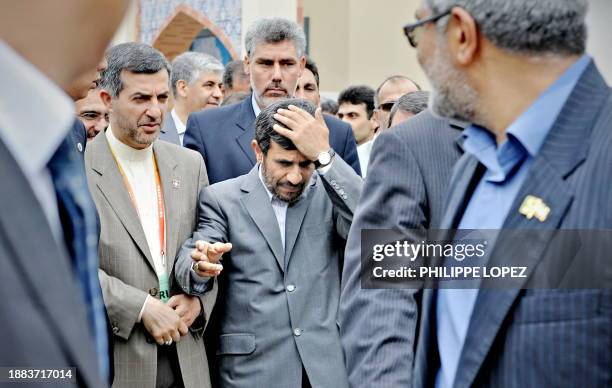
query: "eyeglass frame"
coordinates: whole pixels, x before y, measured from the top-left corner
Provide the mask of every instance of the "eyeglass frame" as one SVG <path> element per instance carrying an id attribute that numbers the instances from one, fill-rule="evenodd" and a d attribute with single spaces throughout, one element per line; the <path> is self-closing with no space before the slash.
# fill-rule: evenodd
<path id="1" fill-rule="evenodd" d="M 387 112 L 390 112 L 393 106 L 396 102 L 396 100 L 394 101 L 392 101 L 380 104 L 377 109 Z M 385 105 L 386 106 L 390 107 L 387 109 L 385 109 Z"/>
<path id="2" fill-rule="evenodd" d="M 442 18 L 451 14 L 452 8 L 446 11 L 436 15 L 420 20 L 416 22 L 407 24 L 403 26 L 404 34 L 408 40 L 409 44 L 414 48 L 418 48 L 418 39 L 415 34 L 418 28 L 420 28 L 429 23 L 434 23 Z"/>

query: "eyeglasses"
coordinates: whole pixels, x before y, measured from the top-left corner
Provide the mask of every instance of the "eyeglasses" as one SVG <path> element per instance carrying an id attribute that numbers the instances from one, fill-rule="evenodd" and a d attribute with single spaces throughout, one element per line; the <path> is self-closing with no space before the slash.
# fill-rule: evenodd
<path id="1" fill-rule="evenodd" d="M 383 103 L 379 105 L 379 109 L 386 112 L 390 112 L 393 107 L 393 106 L 395 103 L 395 101 L 393 101 L 389 102 Z"/>
<path id="2" fill-rule="evenodd" d="M 447 16 L 451 13 L 452 9 L 450 9 L 445 12 L 424 19 L 414 23 L 406 24 L 403 28 L 404 33 L 412 47 L 417 48 L 419 39 L 423 31 L 422 27 L 427 24 L 436 22 L 443 17 Z"/>

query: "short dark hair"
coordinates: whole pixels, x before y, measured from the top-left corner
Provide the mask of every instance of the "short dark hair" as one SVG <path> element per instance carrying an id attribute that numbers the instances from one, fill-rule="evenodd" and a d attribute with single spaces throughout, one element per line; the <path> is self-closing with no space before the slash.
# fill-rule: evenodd
<path id="1" fill-rule="evenodd" d="M 274 119 L 274 114 L 280 109 L 288 109 L 289 105 L 293 105 L 304 110 L 314 116 L 316 108 L 311 102 L 303 99 L 288 99 L 276 102 L 263 109 L 257 117 L 255 123 L 255 139 L 265 156 L 270 148 L 270 142 L 273 141 L 286 150 L 295 150 L 296 148 L 292 141 L 276 132 L 273 127 L 276 123 L 286 128 L 283 124 Z"/>
<path id="2" fill-rule="evenodd" d="M 403 80 L 408 81 L 414 84 L 418 91 L 422 90 L 421 86 L 415 81 L 408 77 L 401 75 L 392 75 L 394 76 L 387 77 L 377 88 L 375 92 L 374 103 L 375 101 L 375 107 L 378 108 L 380 103 L 379 99 L 379 95 L 381 90 L 384 86 L 386 83 L 391 82 L 396 83 Z"/>
<path id="3" fill-rule="evenodd" d="M 108 64 L 107 69 L 102 72 L 101 83 L 101 87 L 107 90 L 112 97 L 117 97 L 124 87 L 121 77 L 122 70 L 137 74 L 154 74 L 164 69 L 167 71 L 168 75 L 169 86 L 171 86 L 170 81 L 171 68 L 169 63 L 160 51 L 144 43 L 129 42 L 116 45 L 107 50 L 106 57 Z"/>
<path id="4" fill-rule="evenodd" d="M 342 105 L 344 103 L 355 104 L 353 105 L 365 104 L 368 118 L 371 118 L 374 110 L 374 99 L 375 91 L 371 87 L 363 85 L 358 86 L 352 86 L 347 88 L 341 92 L 338 98 L 338 105 Z"/>
<path id="5" fill-rule="evenodd" d="M 321 107 L 323 112 L 326 113 L 330 114 L 335 116 L 338 112 L 338 106 L 337 102 L 331 99 L 327 98 L 322 98 L 321 101 Z"/>
<path id="6" fill-rule="evenodd" d="M 396 113 L 401 110 L 414 114 L 418 114 L 424 110 L 428 108 L 429 92 L 425 91 L 417 91 L 408 93 L 400 97 L 394 104 L 391 110 L 389 117 L 389 126 L 392 121 Z"/>
<path id="7" fill-rule="evenodd" d="M 223 84 L 226 89 L 232 89 L 234 84 L 234 77 L 240 77 L 245 78 L 248 76 L 244 72 L 244 62 L 241 60 L 235 60 L 227 63 L 224 70 L 223 74 L 222 79 Z"/>
<path id="8" fill-rule="evenodd" d="M 309 57 L 307 57 L 306 60 L 305 65 L 305 69 L 309 70 L 313 73 L 316 83 L 317 88 L 319 88 L 320 82 L 319 77 L 319 73 L 318 68 L 315 62 Z"/>

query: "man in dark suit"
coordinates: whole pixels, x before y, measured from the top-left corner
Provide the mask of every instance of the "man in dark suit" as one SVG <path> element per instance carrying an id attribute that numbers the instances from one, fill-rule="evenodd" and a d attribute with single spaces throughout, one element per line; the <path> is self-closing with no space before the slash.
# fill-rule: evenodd
<path id="1" fill-rule="evenodd" d="M 255 155 L 249 145 L 254 137 L 254 121 L 261 110 L 273 102 L 293 96 L 298 79 L 304 70 L 305 62 L 305 39 L 303 31 L 296 23 L 280 18 L 269 18 L 256 21 L 249 29 L 245 38 L 246 55 L 245 60 L 245 67 L 249 75 L 253 92 L 251 96 L 240 103 L 220 108 L 194 113 L 188 119 L 184 145 L 201 153 L 204 159 L 211 184 L 233 178 L 248 173 L 256 163 Z M 360 175 L 360 171 L 354 138 L 349 128 L 326 116 L 325 121 L 330 133 L 330 144 L 337 154 Z"/>
<path id="2" fill-rule="evenodd" d="M 0 178 L 3 182 L 0 192 L 0 291 L 3 296 L 0 309 L 5 336 L 0 352 L 0 366 L 38 369 L 66 369 L 72 366 L 72 378 L 61 383 L 68 386 L 105 387 L 109 370 L 102 298 L 97 277 L 95 209 L 88 193 L 82 164 L 69 137 L 69 131 L 74 119 L 74 104 L 63 92 L 77 76 L 94 67 L 122 19 L 129 2 L 123 1 L 102 4 L 94 1 L 64 1 L 60 9 L 55 3 L 24 1 L 3 8 L 0 18 L 1 105 L 5 108 L 0 116 Z M 43 248 L 43 256 L 32 255 L 32 244 Z M 41 39 L 39 29 L 51 32 L 50 39 Z M 97 15 L 90 19 L 81 15 Z"/>
<path id="3" fill-rule="evenodd" d="M 425 111 L 409 121 L 381 133 L 373 145 L 369 177 L 365 182 L 364 187 L 347 243 L 339 315 L 340 331 L 350 385 L 354 387 L 397 387 L 410 386 L 417 313 L 414 302 L 416 291 L 411 289 L 361 289 L 361 229 L 391 229 L 409 237 L 416 230 L 425 230 L 440 223 L 443 209 L 444 199 L 453 166 L 462 153 L 457 142 L 461 127 L 432 115 L 430 111 Z"/>
<path id="4" fill-rule="evenodd" d="M 612 207 L 608 184 L 612 175 L 612 105 L 611 92 L 590 57 L 584 54 L 586 45 L 586 1 L 541 2 L 492 0 L 487 2 L 426 0 L 417 12 L 417 18 L 423 22 L 406 26 L 405 31 L 434 88 L 433 108 L 438 114 L 474 123 L 464 131 L 464 156 L 457 162 L 449 188 L 449 195 L 441 225 L 445 229 L 491 229 L 501 231 L 487 248 L 487 266 L 504 266 L 521 259 L 526 265 L 526 277 L 512 288 L 492 289 L 496 283 L 484 279 L 477 289 L 428 289 L 423 292 L 413 378 L 414 387 L 479 387 L 483 386 L 540 387 L 612 386 L 612 295 L 609 282 L 565 289 L 524 287 L 537 279 L 549 255 L 553 255 L 555 263 L 565 263 L 574 256 L 572 251 L 554 251 L 559 230 L 612 230 Z M 596 254 L 581 257 L 580 268 L 587 268 L 601 259 Z M 597 272 L 610 276 L 609 250 Z M 507 231 L 516 229 L 529 231 L 519 244 Z M 589 248 L 595 252 L 601 247 L 602 240 Z"/>

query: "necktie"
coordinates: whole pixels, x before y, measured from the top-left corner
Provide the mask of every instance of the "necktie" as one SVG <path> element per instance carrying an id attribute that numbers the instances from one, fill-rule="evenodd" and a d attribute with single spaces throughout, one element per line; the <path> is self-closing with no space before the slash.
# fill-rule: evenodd
<path id="1" fill-rule="evenodd" d="M 88 319 L 95 341 L 98 362 L 102 377 L 107 378 L 109 371 L 108 348 L 103 300 L 98 277 L 98 254 L 97 250 L 98 234 L 97 218 L 94 206 L 87 187 L 83 162 L 82 158 L 75 152 L 73 143 L 67 137 L 56 151 L 47 166 L 51 175 L 57 198 L 58 208 L 64 236 L 65 245 L 72 260 L 72 264 L 87 308 Z"/>

